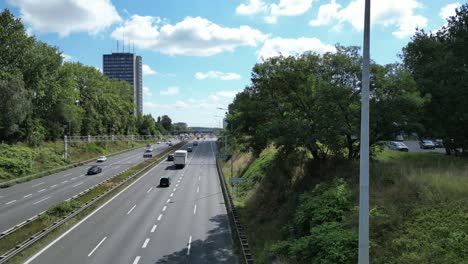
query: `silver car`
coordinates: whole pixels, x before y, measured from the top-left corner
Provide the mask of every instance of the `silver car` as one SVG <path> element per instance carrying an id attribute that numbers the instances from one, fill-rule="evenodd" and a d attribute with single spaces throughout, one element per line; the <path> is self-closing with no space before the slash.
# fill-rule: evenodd
<path id="1" fill-rule="evenodd" d="M 392 141 L 388 143 L 388 148 L 392 150 L 407 152 L 409 151 L 409 149 L 404 143 L 396 141 Z"/>

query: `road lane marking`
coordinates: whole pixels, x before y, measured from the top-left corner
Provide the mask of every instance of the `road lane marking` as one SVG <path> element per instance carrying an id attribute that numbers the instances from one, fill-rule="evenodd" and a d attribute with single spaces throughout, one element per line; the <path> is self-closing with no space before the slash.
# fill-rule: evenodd
<path id="1" fill-rule="evenodd" d="M 157 219 L 157 221 L 160 221 L 163 215 L 164 214 L 160 214 Z"/>
<path id="2" fill-rule="evenodd" d="M 108 237 L 104 237 L 96 246 L 88 255 L 89 258 L 98 248 L 107 238 Z"/>
<path id="3" fill-rule="evenodd" d="M 174 187 L 173 192 L 175 192 L 177 188 L 175 188 Z"/>
<path id="4" fill-rule="evenodd" d="M 179 184 L 176 184 L 176 186 L 177 188 Z"/>
<path id="5" fill-rule="evenodd" d="M 133 211 L 136 206 L 136 204 L 127 212 L 127 216 L 128 215 Z"/>
<path id="6" fill-rule="evenodd" d="M 62 183 L 67 183 L 68 181 L 67 179 L 66 181 L 62 181 Z"/>
<path id="7" fill-rule="evenodd" d="M 38 201 L 37 200 L 34 204 L 33 202 L 34 205 L 44 201 L 50 198 L 50 197 L 51 196 L 47 197 Z"/>
<path id="8" fill-rule="evenodd" d="M 171 200 L 169 198 L 166 203 L 170 203 Z"/>
<path id="9" fill-rule="evenodd" d="M 167 208 L 167 206 L 164 206 L 162 210 L 164 212 Z"/>
<path id="10" fill-rule="evenodd" d="M 199 193 L 199 186 L 197 186 L 197 191 L 195 192 Z"/>
<path id="11" fill-rule="evenodd" d="M 26 198 L 32 195 L 33 194 L 29 194 L 27 195 L 26 195 L 22 198 Z"/>
<path id="12" fill-rule="evenodd" d="M 170 197 L 173 197 L 174 193 L 172 193 L 171 192 Z"/>
<path id="13" fill-rule="evenodd" d="M 85 182 L 81 182 L 79 183 L 72 186 L 72 187 L 76 187 L 84 183 Z"/>
<path id="14" fill-rule="evenodd" d="M 151 192 L 151 191 L 153 188 L 154 187 L 150 187 L 147 192 L 147 193 Z"/>
<path id="15" fill-rule="evenodd" d="M 78 177 L 72 177 L 71 180 L 74 180 Z"/>
<path id="16" fill-rule="evenodd" d="M 137 256 L 134 261 L 133 264 L 138 264 L 139 261 L 141 257 L 139 256 Z"/>
<path id="17" fill-rule="evenodd" d="M 66 177 L 72 175 L 72 173 L 67 173 L 69 174 L 64 174 L 63 177 Z"/>
<path id="18" fill-rule="evenodd" d="M 153 225 L 153 226 L 150 232 L 153 233 L 154 233 L 157 227 L 157 225 Z"/>
<path id="19" fill-rule="evenodd" d="M 142 247 L 142 248 L 146 248 L 150 240 L 150 238 L 146 238 L 146 239 L 143 244 Z"/>
<path id="20" fill-rule="evenodd" d="M 81 175 L 77 177 L 79 177 L 80 178 L 85 176 L 83 175 Z"/>
<path id="21" fill-rule="evenodd" d="M 198 178 L 199 182 L 201 180 L 201 176 L 199 176 Z"/>
<path id="22" fill-rule="evenodd" d="M 42 182 L 34 185 L 32 185 L 32 187 L 36 187 L 45 183 L 46 182 Z"/>
<path id="23" fill-rule="evenodd" d="M 37 192 L 39 193 L 45 191 L 47 189 L 42 189 Z"/>
<path id="24" fill-rule="evenodd" d="M 8 202 L 7 201 L 6 205 L 12 204 L 13 203 L 17 201 L 18 200 L 13 200 Z"/>
<path id="25" fill-rule="evenodd" d="M 195 203 L 193 212 L 194 216 L 196 214 L 197 206 Z"/>
<path id="26" fill-rule="evenodd" d="M 53 185 L 49 187 L 53 188 L 57 186 L 57 184 Z"/>
<path id="27" fill-rule="evenodd" d="M 188 246 L 187 255 L 190 255 L 191 244 L 192 240 L 192 236 L 189 237 Z"/>
<path id="28" fill-rule="evenodd" d="M 23 264 L 29 264 L 51 247 L 64 237 L 74 230 L 91 217 L 98 212 L 107 205 L 122 194 L 124 192 L 137 183 L 147 175 L 153 170 L 158 167 L 162 164 L 162 163 L 163 162 L 159 163 L 133 182 L 118 193 L 103 204 L 95 210 L 89 214 L 73 226 L 47 245 L 40 250 L 24 262 Z"/>

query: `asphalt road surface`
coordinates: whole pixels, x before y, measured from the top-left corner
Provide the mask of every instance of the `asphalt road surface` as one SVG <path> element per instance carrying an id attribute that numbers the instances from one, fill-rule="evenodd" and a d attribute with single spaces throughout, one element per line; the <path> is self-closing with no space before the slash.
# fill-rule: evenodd
<path id="1" fill-rule="evenodd" d="M 426 149 L 421 149 L 419 145 L 419 141 L 406 141 L 402 142 L 408 147 L 410 153 L 411 152 L 434 152 L 445 153 L 445 149 L 444 148 Z"/>
<path id="2" fill-rule="evenodd" d="M 65 200 L 135 165 L 144 161 L 143 155 L 144 147 L 114 156 L 108 157 L 107 161 L 99 164 L 103 169 L 102 173 L 95 175 L 85 175 L 89 167 L 98 163 L 94 162 L 90 163 L 34 180 L 16 185 L 5 189 L 0 189 L 0 231 L 4 231 L 22 222 L 47 209 L 58 202 Z M 153 144 L 154 154 L 159 153 L 168 148 L 168 144 Z"/>
<path id="3" fill-rule="evenodd" d="M 132 264 L 153 263 L 238 263 L 238 259 L 234 254 L 230 228 L 215 163 L 215 143 L 211 141 L 202 141 L 189 153 L 188 162 L 184 169 L 175 169 L 172 162 L 164 161 L 138 179 L 55 240 L 46 246 L 24 263 L 65 263 L 69 264 L 96 263 L 127 263 Z M 158 186 L 160 176 L 169 176 L 173 179 L 171 186 L 163 188 Z"/>

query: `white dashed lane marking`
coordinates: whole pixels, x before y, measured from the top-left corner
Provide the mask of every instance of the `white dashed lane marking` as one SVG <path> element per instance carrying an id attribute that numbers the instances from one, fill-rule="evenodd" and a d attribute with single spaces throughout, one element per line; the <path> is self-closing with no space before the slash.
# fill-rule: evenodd
<path id="1" fill-rule="evenodd" d="M 104 237 L 96 246 L 88 255 L 89 258 L 99 247 L 107 238 L 108 237 Z"/>

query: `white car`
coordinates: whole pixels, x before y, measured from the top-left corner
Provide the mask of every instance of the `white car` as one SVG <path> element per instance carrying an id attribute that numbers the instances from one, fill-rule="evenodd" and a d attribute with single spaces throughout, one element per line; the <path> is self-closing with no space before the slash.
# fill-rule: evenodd
<path id="1" fill-rule="evenodd" d="M 160 140 L 159 142 L 158 140 L 157 144 L 161 144 Z"/>
<path id="2" fill-rule="evenodd" d="M 97 162 L 105 162 L 107 159 L 107 157 L 105 156 L 100 156 L 97 160 Z"/>

